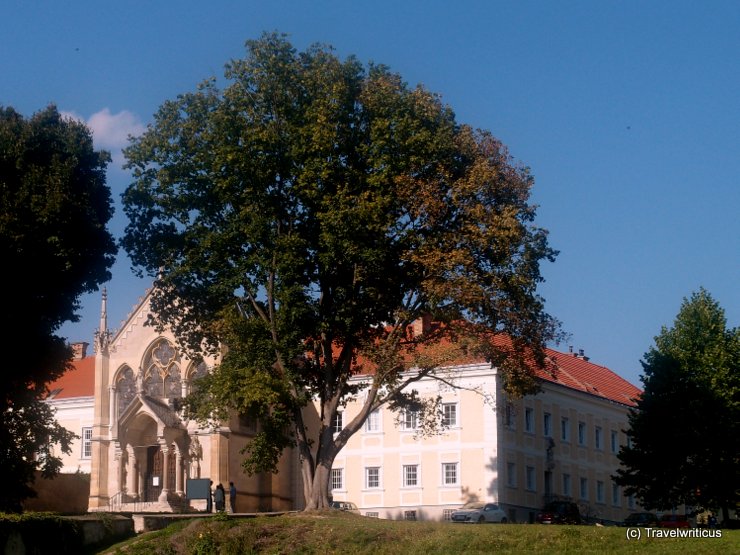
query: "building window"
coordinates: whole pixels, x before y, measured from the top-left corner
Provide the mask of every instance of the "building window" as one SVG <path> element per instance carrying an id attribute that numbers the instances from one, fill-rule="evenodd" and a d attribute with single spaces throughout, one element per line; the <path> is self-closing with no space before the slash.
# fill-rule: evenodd
<path id="1" fill-rule="evenodd" d="M 458 425 L 457 416 L 457 403 L 445 403 L 442 405 L 443 413 L 442 422 L 443 426 L 448 427 L 454 427 Z"/>
<path id="2" fill-rule="evenodd" d="M 368 489 L 380 488 L 380 467 L 365 467 L 365 487 Z"/>
<path id="3" fill-rule="evenodd" d="M 86 459 L 91 458 L 92 454 L 92 427 L 83 427 L 82 430 L 82 447 L 81 458 Z"/>
<path id="4" fill-rule="evenodd" d="M 536 491 L 535 468 L 527 465 L 526 470 L 526 489 L 530 491 Z"/>
<path id="5" fill-rule="evenodd" d="M 511 403 L 507 402 L 505 409 L 505 424 L 508 428 L 512 429 L 516 429 L 516 423 L 514 407 Z"/>
<path id="6" fill-rule="evenodd" d="M 378 409 L 371 411 L 365 423 L 365 432 L 375 432 L 380 431 L 380 413 Z"/>
<path id="7" fill-rule="evenodd" d="M 444 485 L 458 485 L 458 463 L 442 463 L 442 476 Z"/>
<path id="8" fill-rule="evenodd" d="M 403 465 L 403 487 L 413 487 L 418 485 L 418 465 Z"/>
<path id="9" fill-rule="evenodd" d="M 534 433 L 534 410 L 531 408 L 525 408 L 525 431 L 529 433 Z"/>
<path id="10" fill-rule="evenodd" d="M 602 431 L 601 427 L 595 427 L 595 437 L 594 435 L 595 443 L 595 448 L 598 449 L 602 449 Z"/>
<path id="11" fill-rule="evenodd" d="M 588 491 L 588 482 L 587 478 L 581 477 L 580 480 L 580 492 L 579 492 L 581 500 L 588 500 L 589 496 Z"/>
<path id="12" fill-rule="evenodd" d="M 564 442 L 570 442 L 570 423 L 568 417 L 562 417 L 561 420 L 561 440 Z"/>
<path id="13" fill-rule="evenodd" d="M 443 509 L 443 520 L 445 521 L 449 521 L 451 520 L 451 516 L 455 509 Z"/>
<path id="14" fill-rule="evenodd" d="M 407 430 L 413 430 L 417 429 L 418 425 L 418 411 L 406 410 L 404 413 L 402 423 L 402 429 Z"/>
<path id="15" fill-rule="evenodd" d="M 379 518 L 379 513 L 377 512 L 366 512 L 365 511 L 364 516 L 371 518 Z"/>
<path id="16" fill-rule="evenodd" d="M 333 434 L 336 434 L 342 431 L 343 427 L 343 411 L 337 411 L 334 416 L 332 423 Z"/>
<path id="17" fill-rule="evenodd" d="M 596 502 L 599 503 L 604 503 L 604 482 L 602 481 L 597 481 L 596 486 Z"/>
<path id="18" fill-rule="evenodd" d="M 586 443 L 586 424 L 583 422 L 579 422 L 578 425 L 578 441 L 579 445 L 584 446 Z"/>
<path id="19" fill-rule="evenodd" d="M 544 430 L 543 433 L 545 437 L 550 437 L 552 434 L 552 418 L 550 413 L 545 412 L 543 416 L 543 426 Z"/>
<path id="20" fill-rule="evenodd" d="M 571 478 L 570 474 L 563 474 L 562 477 L 562 486 L 563 484 L 562 491 L 563 495 L 569 497 L 571 496 Z"/>
<path id="21" fill-rule="evenodd" d="M 417 520 L 416 515 L 416 511 L 414 510 L 406 510 L 408 511 L 404 511 L 404 519 L 413 521 Z"/>
<path id="22" fill-rule="evenodd" d="M 331 471 L 331 490 L 343 490 L 343 468 L 333 468 Z"/>
<path id="23" fill-rule="evenodd" d="M 516 487 L 517 483 L 516 474 L 516 464 L 512 462 L 507 462 L 507 485 L 510 487 Z"/>
<path id="24" fill-rule="evenodd" d="M 616 483 L 612 483 L 612 505 L 617 507 L 620 506 L 620 492 L 619 487 Z"/>
<path id="25" fill-rule="evenodd" d="M 618 432 L 613 430 L 611 432 L 611 452 L 616 454 L 619 449 L 618 434 Z"/>

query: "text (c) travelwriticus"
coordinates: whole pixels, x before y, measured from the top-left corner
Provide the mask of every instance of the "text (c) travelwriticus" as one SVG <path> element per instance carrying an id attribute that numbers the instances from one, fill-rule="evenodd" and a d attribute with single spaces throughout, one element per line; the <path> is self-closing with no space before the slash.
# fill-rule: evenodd
<path id="1" fill-rule="evenodd" d="M 647 528 L 639 528 L 631 527 L 626 529 L 626 536 L 627 540 L 639 540 L 644 538 L 722 538 L 722 530 L 718 529 L 666 529 L 646 527 Z"/>

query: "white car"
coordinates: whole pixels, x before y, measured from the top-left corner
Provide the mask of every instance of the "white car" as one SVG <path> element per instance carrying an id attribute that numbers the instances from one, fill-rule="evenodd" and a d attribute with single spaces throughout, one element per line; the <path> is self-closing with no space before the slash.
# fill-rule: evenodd
<path id="1" fill-rule="evenodd" d="M 487 522 L 506 523 L 507 519 L 505 512 L 496 503 L 474 502 L 468 502 L 460 509 L 453 511 L 450 518 L 452 522 L 469 523 L 483 523 Z"/>

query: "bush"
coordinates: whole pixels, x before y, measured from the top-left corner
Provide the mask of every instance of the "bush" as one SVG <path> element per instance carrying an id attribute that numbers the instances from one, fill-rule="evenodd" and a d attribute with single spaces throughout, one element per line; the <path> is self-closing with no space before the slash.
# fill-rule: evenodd
<path id="1" fill-rule="evenodd" d="M 72 554 L 77 555 L 83 551 L 83 540 L 81 528 L 79 523 L 53 514 L 43 513 L 15 514 L 0 514 L 0 552 L 5 553 L 21 552 L 29 555 L 54 553 L 56 555 Z"/>

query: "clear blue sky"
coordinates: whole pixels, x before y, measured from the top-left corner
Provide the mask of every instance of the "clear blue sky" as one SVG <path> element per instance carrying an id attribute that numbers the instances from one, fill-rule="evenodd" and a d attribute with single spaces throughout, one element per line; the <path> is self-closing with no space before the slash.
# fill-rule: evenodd
<path id="1" fill-rule="evenodd" d="M 194 89 L 199 80 L 221 75 L 224 62 L 244 55 L 244 41 L 267 31 L 285 32 L 299 50 L 315 42 L 332 44 L 340 55 L 388 64 L 411 84 L 421 83 L 443 96 L 461 121 L 492 131 L 535 176 L 534 201 L 540 205 L 538 224 L 550 230 L 551 244 L 562 252 L 556 262 L 543 267 L 547 281 L 541 289 L 549 311 L 562 321 L 574 347 L 638 385 L 642 358 L 662 326 L 671 324 L 684 298 L 703 285 L 724 307 L 731 327 L 740 323 L 740 2 L 630 1 L 537 2 L 459 1 L 288 2 L 276 1 L 175 1 L 73 2 L 5 0 L 0 38 L 0 103 L 29 115 L 51 103 L 86 120 L 94 130 L 96 143 L 115 154 L 108 180 L 117 203 L 129 179 L 119 165 L 126 134 L 140 132 L 163 101 Z M 121 252 L 108 287 L 110 327 L 116 329 L 149 284 L 133 278 L 125 252 Z M 70 340 L 91 340 L 98 321 L 100 293 L 84 297 L 81 322 L 61 329 Z M 111 229 L 119 236 L 126 222 L 119 209 Z"/>

